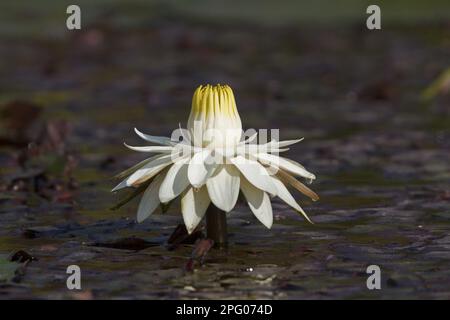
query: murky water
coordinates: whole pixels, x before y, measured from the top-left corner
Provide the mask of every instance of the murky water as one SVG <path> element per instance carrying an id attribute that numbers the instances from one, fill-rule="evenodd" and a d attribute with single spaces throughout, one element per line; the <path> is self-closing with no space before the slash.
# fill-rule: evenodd
<path id="1" fill-rule="evenodd" d="M 420 98 L 420 92 L 449 62 L 448 26 L 426 26 L 422 29 L 394 28 L 378 34 L 361 33 L 350 27 L 340 30 L 217 24 L 208 28 L 201 22 L 160 18 L 143 27 L 116 28 L 113 20 L 62 39 L 29 39 L 1 45 L 1 101 L 28 100 L 43 108 L 42 121 L 66 119 L 70 132 L 64 142 L 78 162 L 72 174 L 77 186 L 66 200 L 50 200 L 29 191 L 17 191 L 4 187 L 0 199 L 0 254 L 24 250 L 38 259 L 29 263 L 19 280 L 0 283 L 0 298 L 248 298 L 303 299 L 326 298 L 450 298 L 450 190 L 449 97 L 445 95 L 425 104 Z M 165 214 L 157 214 L 140 225 L 134 222 L 136 201 L 116 211 L 108 210 L 120 198 L 108 192 L 114 184 L 109 177 L 142 159 L 143 155 L 126 150 L 121 142 L 142 143 L 132 133 L 133 126 L 156 135 L 167 135 L 186 121 L 194 88 L 204 82 L 229 83 L 234 89 L 245 128 L 279 128 L 283 139 L 305 136 L 305 140 L 291 149 L 288 156 L 302 163 L 319 177 L 312 187 L 322 198 L 315 204 L 298 194 L 297 198 L 315 223 L 311 226 L 279 200 L 273 200 L 275 222 L 269 232 L 254 217 L 245 205 L 238 206 L 228 217 L 230 244 L 228 250 L 211 250 L 201 266 L 197 261 L 192 272 L 184 270 L 194 246 L 185 244 L 171 251 L 166 241 L 181 220 L 178 202 Z M 5 145 L 0 152 L 3 181 L 22 171 L 13 160 L 20 149 Z M 82 294 L 66 290 L 66 267 L 72 264 L 80 265 L 82 272 Z M 369 291 L 366 287 L 366 266 L 379 265 L 382 271 L 382 290 Z M 130 237 L 141 239 L 139 250 L 111 248 L 111 244 Z M 51 162 L 56 173 L 61 171 L 56 162 Z"/>

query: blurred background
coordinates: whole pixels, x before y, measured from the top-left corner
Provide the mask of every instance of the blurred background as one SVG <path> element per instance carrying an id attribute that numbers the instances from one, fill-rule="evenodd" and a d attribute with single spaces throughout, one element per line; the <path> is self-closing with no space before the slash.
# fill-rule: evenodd
<path id="1" fill-rule="evenodd" d="M 325 1 L 213 0 L 125 1 L 27 1 L 1 2 L 0 8 L 0 298 L 62 298 L 85 299 L 108 298 L 342 298 L 429 298 L 444 299 L 449 297 L 450 139 L 450 1 L 440 0 L 416 1 Z M 134 127 L 153 135 L 170 135 L 173 129 L 186 124 L 192 95 L 198 84 L 228 84 L 233 88 L 244 128 L 279 128 L 281 139 L 305 137 L 304 141 L 289 151 L 289 157 L 302 163 L 319 177 L 311 187 L 322 197 L 318 203 L 295 195 L 316 224 L 311 226 L 275 198 L 274 203 L 275 225 L 270 232 L 258 223 L 245 205 L 235 209 L 229 216 L 231 246 L 227 252 L 209 251 L 202 266 L 195 255 L 189 262 L 195 239 L 186 239 L 169 247 L 166 242 L 181 219 L 178 204 L 140 225 L 134 224 L 136 201 L 115 211 L 109 209 L 123 197 L 108 192 L 114 185 L 111 176 L 143 159 L 143 155 L 126 150 L 121 143 L 142 144 L 133 133 Z M 66 289 L 66 267 L 72 263 L 82 267 L 83 291 L 73 292 Z M 369 264 L 380 264 L 383 274 L 382 291 L 367 291 L 365 270 Z M 382 30 L 371 31 L 366 28 L 366 7 L 371 4 L 380 5 Z M 66 30 L 66 7 L 72 3 L 81 7 L 81 30 Z"/>

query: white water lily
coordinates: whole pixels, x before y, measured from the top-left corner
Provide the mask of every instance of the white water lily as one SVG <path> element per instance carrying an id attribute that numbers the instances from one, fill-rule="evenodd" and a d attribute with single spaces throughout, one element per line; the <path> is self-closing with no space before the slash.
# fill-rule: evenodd
<path id="1" fill-rule="evenodd" d="M 294 177 L 299 176 L 311 181 L 315 179 L 314 175 L 297 162 L 278 156 L 279 152 L 287 151 L 287 147 L 303 140 L 272 141 L 262 144 L 254 144 L 256 133 L 244 141 L 241 120 L 237 110 L 233 92 L 229 86 L 212 86 L 208 85 L 198 87 L 193 96 L 192 107 L 188 122 L 188 131 L 182 134 L 182 141 L 165 137 L 147 135 L 135 129 L 138 136 L 158 146 L 133 147 L 126 145 L 130 149 L 141 152 L 155 153 L 156 155 L 145 160 L 120 174 L 119 177 L 127 177 L 111 191 L 129 187 L 146 187 L 138 208 L 137 221 L 141 222 L 150 216 L 160 204 L 166 204 L 181 195 L 181 209 L 184 222 L 189 233 L 195 229 L 204 216 L 211 203 L 224 212 L 229 212 L 234 208 L 241 191 L 257 219 L 268 228 L 272 227 L 273 219 L 271 197 L 277 196 L 311 222 L 306 214 L 288 190 L 286 186 L 291 186 L 315 201 L 319 196 Z"/>

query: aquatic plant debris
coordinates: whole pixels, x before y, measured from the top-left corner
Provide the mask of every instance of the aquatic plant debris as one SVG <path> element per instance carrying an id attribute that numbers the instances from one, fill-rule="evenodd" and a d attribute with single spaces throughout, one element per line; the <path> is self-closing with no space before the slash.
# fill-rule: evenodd
<path id="1" fill-rule="evenodd" d="M 165 204 L 180 196 L 182 216 L 189 234 L 193 232 L 204 216 L 211 203 L 224 212 L 230 212 L 235 206 L 241 190 L 252 212 L 263 225 L 270 229 L 273 223 L 273 212 L 270 198 L 277 196 L 295 210 L 303 215 L 308 222 L 312 222 L 285 186 L 291 186 L 315 201 L 318 200 L 318 195 L 293 176 L 298 176 L 312 181 L 317 177 L 295 161 L 279 156 L 278 153 L 290 150 L 286 148 L 304 139 L 280 141 L 274 139 L 257 144 L 252 142 L 257 139 L 257 133 L 247 137 L 243 134 L 242 125 L 232 89 L 227 85 L 202 85 L 194 92 L 191 111 L 186 130 L 175 131 L 172 137 L 151 136 L 135 129 L 136 134 L 144 140 L 158 146 L 125 146 L 134 151 L 158 154 L 142 161 L 133 167 L 119 174 L 118 177 L 126 177 L 111 191 L 116 191 L 129 187 L 140 189 L 144 184 L 145 188 L 137 212 L 137 221 L 141 222 L 148 218 L 161 203 Z M 178 133 L 178 138 L 173 137 Z"/>

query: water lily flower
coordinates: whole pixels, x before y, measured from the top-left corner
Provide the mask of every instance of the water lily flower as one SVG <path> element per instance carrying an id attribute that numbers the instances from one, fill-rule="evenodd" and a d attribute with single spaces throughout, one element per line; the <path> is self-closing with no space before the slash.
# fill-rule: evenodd
<path id="1" fill-rule="evenodd" d="M 156 154 L 118 175 L 119 178 L 125 178 L 112 191 L 128 187 L 136 188 L 144 193 L 138 207 L 137 221 L 141 222 L 150 216 L 160 204 L 166 204 L 181 195 L 181 209 L 184 222 L 189 234 L 195 229 L 204 216 L 211 203 L 224 212 L 229 212 L 234 208 L 241 190 L 254 216 L 267 228 L 271 228 L 273 221 L 271 198 L 277 196 L 295 210 L 311 221 L 286 187 L 291 186 L 315 201 L 319 196 L 294 176 L 301 177 L 311 181 L 317 177 L 295 161 L 279 156 L 277 153 L 287 151 L 287 147 L 301 141 L 302 139 L 282 141 L 272 140 L 266 143 L 253 143 L 257 137 L 256 133 L 246 139 L 242 129 L 242 124 L 231 88 L 226 85 L 207 85 L 198 87 L 193 95 L 192 106 L 186 130 L 181 130 L 179 137 L 163 137 L 147 135 L 135 129 L 136 134 L 144 140 L 157 145 L 137 147 L 125 145 L 135 151 Z"/>

